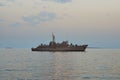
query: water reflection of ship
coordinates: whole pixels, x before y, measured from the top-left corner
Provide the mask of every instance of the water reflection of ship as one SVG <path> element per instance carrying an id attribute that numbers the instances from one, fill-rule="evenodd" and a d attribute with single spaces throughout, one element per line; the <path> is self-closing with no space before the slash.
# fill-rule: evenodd
<path id="1" fill-rule="evenodd" d="M 52 32 L 52 41 L 48 44 L 50 45 L 44 44 L 42 44 L 35 48 L 30 49 L 33 51 L 85 51 L 88 45 L 79 45 L 75 44 L 75 45 L 71 43 L 70 45 L 68 42 L 69 41 L 64 41 L 61 43 L 56 43 L 55 40 L 55 36 Z"/>
<path id="2" fill-rule="evenodd" d="M 74 75 L 77 75 L 78 71 L 74 68 L 76 67 L 72 67 L 74 66 L 74 62 L 73 57 L 75 56 L 70 56 L 65 54 L 61 54 L 61 52 L 55 52 L 57 53 L 51 55 L 53 55 L 53 63 L 51 64 L 52 66 L 51 72 L 50 76 L 51 74 L 50 78 L 49 76 L 50 80 L 73 80 L 77 77 L 74 77 Z"/>
<path id="3" fill-rule="evenodd" d="M 62 61 L 63 59 L 62 60 L 63 57 L 61 53 L 60 55 L 58 51 L 57 53 L 53 54 L 53 61 L 51 75 L 51 79 L 54 80 L 63 80 L 61 79 L 63 75 L 64 70 L 63 72 L 64 69 Z"/>

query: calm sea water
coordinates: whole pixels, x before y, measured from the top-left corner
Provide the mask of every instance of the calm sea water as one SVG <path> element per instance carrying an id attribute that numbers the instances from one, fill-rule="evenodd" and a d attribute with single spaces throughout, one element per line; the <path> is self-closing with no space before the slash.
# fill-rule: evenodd
<path id="1" fill-rule="evenodd" d="M 120 49 L 87 49 L 87 51 L 85 52 L 32 52 L 31 50 L 27 49 L 0 49 L 0 80 L 120 80 Z"/>

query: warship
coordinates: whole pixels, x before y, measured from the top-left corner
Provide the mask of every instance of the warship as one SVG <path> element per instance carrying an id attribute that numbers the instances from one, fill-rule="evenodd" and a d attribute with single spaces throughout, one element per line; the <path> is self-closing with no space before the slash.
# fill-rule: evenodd
<path id="1" fill-rule="evenodd" d="M 68 42 L 69 41 L 64 41 L 60 43 L 56 43 L 55 40 L 55 36 L 52 32 L 52 41 L 50 41 L 48 45 L 46 44 L 41 44 L 35 48 L 31 48 L 32 51 L 54 51 L 52 52 L 59 51 L 85 51 L 88 45 L 79 45 L 75 44 L 75 45 L 71 43 L 70 45 Z"/>

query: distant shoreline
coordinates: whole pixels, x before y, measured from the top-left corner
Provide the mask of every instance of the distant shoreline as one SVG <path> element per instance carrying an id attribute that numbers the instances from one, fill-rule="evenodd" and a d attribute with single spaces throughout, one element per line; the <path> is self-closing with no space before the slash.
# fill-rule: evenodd
<path id="1" fill-rule="evenodd" d="M 120 48 L 113 48 L 101 47 L 89 47 L 86 49 L 120 49 Z"/>
<path id="2" fill-rule="evenodd" d="M 120 49 L 120 48 L 113 48 L 101 47 L 87 47 L 87 49 Z M 32 49 L 30 48 L 20 48 L 8 47 L 1 47 L 0 49 Z"/>

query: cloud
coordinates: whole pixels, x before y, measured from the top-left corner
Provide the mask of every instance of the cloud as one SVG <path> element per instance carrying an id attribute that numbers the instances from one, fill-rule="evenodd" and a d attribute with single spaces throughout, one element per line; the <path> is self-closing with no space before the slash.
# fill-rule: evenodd
<path id="1" fill-rule="evenodd" d="M 6 0 L 4 1 L 14 2 L 17 0 Z"/>
<path id="2" fill-rule="evenodd" d="M 40 12 L 38 15 L 26 17 L 22 17 L 22 19 L 26 22 L 30 23 L 34 25 L 38 24 L 42 22 L 45 22 L 53 20 L 57 18 L 56 14 L 55 13 L 43 11 L 44 12 Z"/>
<path id="3" fill-rule="evenodd" d="M 5 4 L 1 2 L 0 1 L 0 6 L 5 6 Z"/>
<path id="4" fill-rule="evenodd" d="M 21 25 L 21 23 L 17 22 L 13 23 L 9 26 L 14 27 L 20 27 Z"/>
<path id="5" fill-rule="evenodd" d="M 59 3 L 65 3 L 72 2 L 72 0 L 41 0 L 44 1 L 51 1 Z"/>
<path id="6" fill-rule="evenodd" d="M 0 1 L 0 6 L 3 7 L 1 6 L 6 6 L 11 2 L 15 2 L 17 0 L 2 0 L 4 1 Z"/>
<path id="7" fill-rule="evenodd" d="M 0 22 L 3 22 L 5 20 L 1 19 L 0 18 Z"/>

